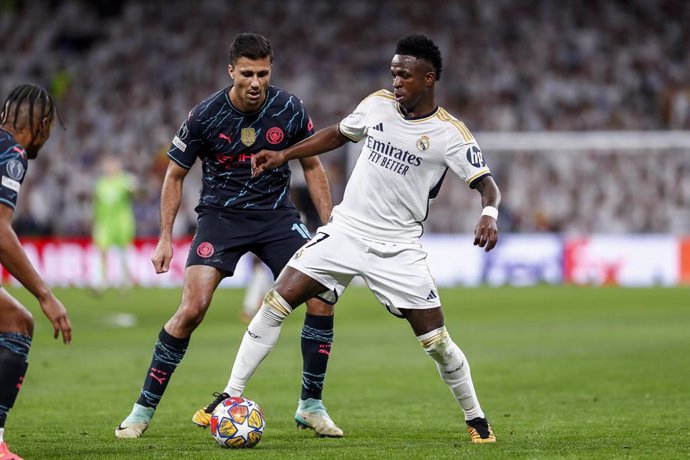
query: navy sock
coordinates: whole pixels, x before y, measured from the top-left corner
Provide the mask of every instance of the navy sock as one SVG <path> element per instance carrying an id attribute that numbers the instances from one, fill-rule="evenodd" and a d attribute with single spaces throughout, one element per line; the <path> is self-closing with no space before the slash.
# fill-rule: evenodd
<path id="1" fill-rule="evenodd" d="M 304 325 L 301 334 L 301 346 L 303 361 L 302 386 L 301 399 L 305 400 L 309 398 L 318 399 L 322 399 L 322 394 L 328 360 L 330 355 L 333 338 L 333 316 L 317 316 L 306 314 Z"/>
<path id="2" fill-rule="evenodd" d="M 4 428 L 8 413 L 13 406 L 24 379 L 28 365 L 28 355 L 31 344 L 31 337 L 17 333 L 0 333 L 0 428 Z"/>
<path id="3" fill-rule="evenodd" d="M 160 332 L 159 336 L 154 348 L 153 357 L 142 389 L 137 403 L 144 406 L 156 408 L 161 399 L 173 373 L 185 354 L 190 338 L 179 339 L 172 336 L 166 332 L 164 328 Z"/>

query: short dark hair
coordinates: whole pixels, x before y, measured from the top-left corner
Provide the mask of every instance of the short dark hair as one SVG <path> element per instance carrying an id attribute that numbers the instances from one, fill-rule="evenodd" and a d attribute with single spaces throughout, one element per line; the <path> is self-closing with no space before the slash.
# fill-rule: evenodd
<path id="1" fill-rule="evenodd" d="M 14 129 L 18 129 L 22 123 L 27 123 L 30 131 L 34 131 L 34 122 L 38 123 L 46 117 L 51 124 L 56 111 L 56 106 L 53 97 L 48 91 L 41 87 L 31 84 L 24 84 L 15 88 L 8 96 L 3 105 L 0 114 L 0 125 L 5 125 L 11 122 Z"/>
<path id="2" fill-rule="evenodd" d="M 229 53 L 230 63 L 233 64 L 241 57 L 245 57 L 249 59 L 256 60 L 264 58 L 268 56 L 273 64 L 273 52 L 271 44 L 267 38 L 262 35 L 255 33 L 241 33 L 235 37 L 230 47 Z"/>
<path id="3" fill-rule="evenodd" d="M 397 44 L 395 54 L 412 56 L 416 58 L 425 60 L 432 64 L 435 70 L 436 80 L 440 80 L 442 69 L 442 57 L 439 48 L 435 45 L 433 41 L 424 35 L 420 34 L 408 34 L 400 39 Z"/>

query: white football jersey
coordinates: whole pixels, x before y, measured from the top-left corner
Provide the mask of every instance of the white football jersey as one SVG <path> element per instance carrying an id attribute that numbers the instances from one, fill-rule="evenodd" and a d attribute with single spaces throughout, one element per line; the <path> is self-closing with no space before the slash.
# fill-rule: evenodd
<path id="1" fill-rule="evenodd" d="M 341 226 L 355 233 L 375 240 L 409 242 L 416 241 L 423 232 L 422 222 L 427 218 L 430 204 L 438 193 L 442 182 L 449 169 L 471 186 L 490 173 L 477 143 L 465 125 L 440 107 L 424 118 L 405 119 L 391 91 L 381 90 L 370 95 L 360 103 L 356 110 L 339 123 L 340 133 L 356 142 L 363 140 L 363 146 L 345 190 L 343 201 L 332 210 L 332 225 Z"/>

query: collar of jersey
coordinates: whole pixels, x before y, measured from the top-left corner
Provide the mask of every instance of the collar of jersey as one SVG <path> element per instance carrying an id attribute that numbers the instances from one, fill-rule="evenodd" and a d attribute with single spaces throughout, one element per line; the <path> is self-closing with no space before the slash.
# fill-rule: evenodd
<path id="1" fill-rule="evenodd" d="M 397 110 L 404 120 L 412 122 L 419 122 L 433 117 L 438 111 L 440 106 L 436 106 L 429 114 L 415 117 L 407 117 L 403 111 L 399 103 L 396 102 L 396 106 Z"/>
<path id="2" fill-rule="evenodd" d="M 244 112 L 238 109 L 232 102 L 229 96 L 229 91 L 234 85 L 227 86 L 224 91 L 225 93 L 225 98 L 227 102 L 230 106 L 232 110 L 242 115 L 247 116 L 255 115 L 264 109 L 269 100 L 269 92 L 272 87 L 268 85 L 266 92 L 266 97 L 264 102 L 261 107 L 254 112 Z"/>

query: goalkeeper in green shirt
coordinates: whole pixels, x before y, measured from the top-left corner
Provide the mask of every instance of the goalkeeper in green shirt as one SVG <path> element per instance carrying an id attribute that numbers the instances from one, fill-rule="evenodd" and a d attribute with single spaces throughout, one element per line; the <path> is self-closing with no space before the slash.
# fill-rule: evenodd
<path id="1" fill-rule="evenodd" d="M 122 270 L 121 287 L 129 287 L 132 283 L 132 278 L 126 260 L 126 249 L 132 244 L 135 234 L 135 221 L 132 204 L 132 197 L 137 187 L 136 178 L 123 170 L 120 159 L 113 155 L 109 155 L 103 159 L 103 175 L 96 180 L 93 196 L 93 242 L 100 249 L 102 264 L 102 270 L 99 284 L 96 289 L 101 292 L 109 283 L 108 256 L 110 254 L 117 258 L 119 269 Z"/>

